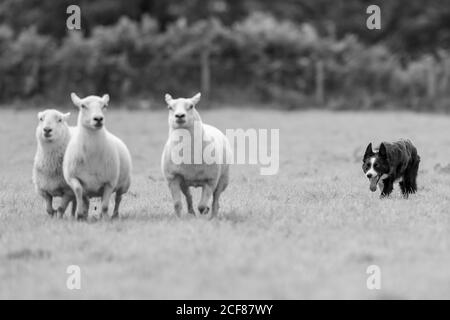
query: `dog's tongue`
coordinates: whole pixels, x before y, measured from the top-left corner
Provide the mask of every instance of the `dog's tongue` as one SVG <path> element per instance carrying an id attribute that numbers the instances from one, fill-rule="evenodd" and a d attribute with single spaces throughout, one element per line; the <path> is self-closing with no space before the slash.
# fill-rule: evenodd
<path id="1" fill-rule="evenodd" d="M 376 176 L 370 179 L 370 190 L 373 192 L 375 192 L 377 188 L 378 176 Z"/>

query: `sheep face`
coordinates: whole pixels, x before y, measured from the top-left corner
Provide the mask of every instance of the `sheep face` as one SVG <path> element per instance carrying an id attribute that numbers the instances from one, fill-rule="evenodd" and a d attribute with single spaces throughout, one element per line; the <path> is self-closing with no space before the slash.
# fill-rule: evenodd
<path id="1" fill-rule="evenodd" d="M 105 118 L 104 113 L 106 110 L 109 100 L 109 95 L 106 94 L 102 97 L 94 96 L 89 96 L 82 99 L 78 97 L 75 93 L 71 94 L 72 101 L 79 109 L 78 124 L 88 129 L 95 130 L 99 130 L 103 128 L 105 124 Z"/>
<path id="2" fill-rule="evenodd" d="M 183 98 L 173 99 L 170 94 L 166 94 L 165 99 L 168 106 L 169 112 L 169 126 L 174 129 L 181 128 L 189 128 L 194 125 L 194 121 L 198 120 L 198 115 L 195 107 L 200 100 L 201 96 L 200 92 L 191 98 Z"/>
<path id="3" fill-rule="evenodd" d="M 38 118 L 39 122 L 36 131 L 36 137 L 41 141 L 46 143 L 55 142 L 65 138 L 68 130 L 67 121 L 71 113 L 64 114 L 56 110 L 52 109 L 48 109 L 38 113 Z"/>

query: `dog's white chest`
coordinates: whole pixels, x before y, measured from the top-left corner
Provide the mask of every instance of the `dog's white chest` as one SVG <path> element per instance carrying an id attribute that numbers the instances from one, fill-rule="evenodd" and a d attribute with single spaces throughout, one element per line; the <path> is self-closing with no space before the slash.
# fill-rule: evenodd
<path id="1" fill-rule="evenodd" d="M 378 186 L 381 191 L 383 190 L 384 186 L 384 180 L 389 177 L 388 176 L 387 174 L 383 174 L 378 183 Z M 401 178 L 395 180 L 394 183 L 398 183 L 403 181 L 403 177 L 399 177 Z"/>
<path id="2" fill-rule="evenodd" d="M 384 187 L 384 178 L 385 180 L 388 176 L 387 174 L 383 174 L 379 180 L 378 182 L 378 186 L 381 191 L 383 191 Z"/>

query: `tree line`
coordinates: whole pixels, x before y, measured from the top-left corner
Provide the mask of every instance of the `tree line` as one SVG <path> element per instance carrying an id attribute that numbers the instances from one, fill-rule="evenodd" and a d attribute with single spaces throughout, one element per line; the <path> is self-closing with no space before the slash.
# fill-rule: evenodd
<path id="1" fill-rule="evenodd" d="M 202 89 L 206 98 L 213 102 L 236 100 L 262 102 L 284 108 L 298 108 L 316 106 L 338 109 L 349 108 L 380 108 L 397 106 L 415 109 L 447 109 L 450 62 L 447 44 L 450 38 L 448 24 L 449 6 L 438 0 L 424 7 L 422 0 L 381 2 L 382 30 L 367 30 L 365 23 L 368 1 L 236 1 L 146 1 L 136 0 L 62 1 L 6 0 L 0 4 L 0 101 L 4 103 L 25 99 L 39 102 L 48 99 L 55 101 L 67 101 L 67 91 L 76 90 L 82 94 L 109 92 L 115 99 L 159 101 L 165 91 L 188 95 Z M 75 3 L 80 5 L 82 13 L 82 31 L 69 31 L 65 28 L 66 6 Z"/>

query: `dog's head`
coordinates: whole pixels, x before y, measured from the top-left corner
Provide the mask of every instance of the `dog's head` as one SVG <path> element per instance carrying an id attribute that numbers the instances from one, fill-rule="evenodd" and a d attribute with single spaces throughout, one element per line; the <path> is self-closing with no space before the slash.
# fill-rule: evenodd
<path id="1" fill-rule="evenodd" d="M 363 159 L 363 163 L 362 168 L 366 176 L 370 182 L 370 190 L 375 193 L 377 185 L 380 179 L 384 174 L 388 174 L 389 170 L 389 166 L 386 147 L 382 142 L 377 152 L 372 150 L 372 142 L 367 147 Z"/>

